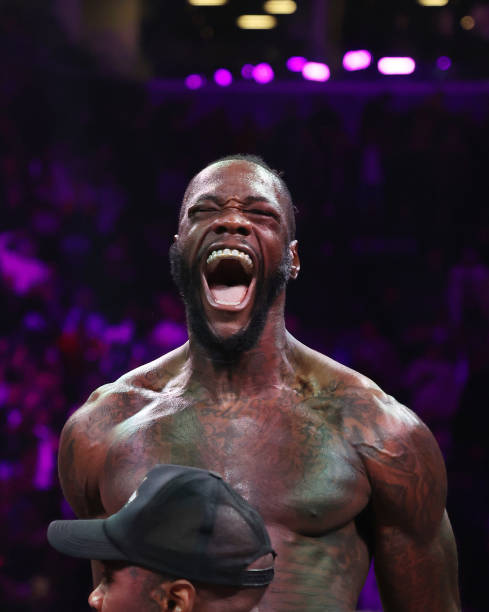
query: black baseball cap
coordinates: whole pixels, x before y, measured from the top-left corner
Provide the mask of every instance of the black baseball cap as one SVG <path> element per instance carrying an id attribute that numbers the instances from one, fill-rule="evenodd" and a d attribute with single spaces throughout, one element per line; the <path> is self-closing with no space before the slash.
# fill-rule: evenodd
<path id="1" fill-rule="evenodd" d="M 245 569 L 254 561 L 269 553 L 275 556 L 263 519 L 219 474 L 194 467 L 165 464 L 152 468 L 125 505 L 116 513 L 104 519 L 57 520 L 49 525 L 47 536 L 50 544 L 60 552 L 76 557 L 97 560 L 121 560 L 165 574 L 212 584 L 256 587 L 268 585 L 273 579 L 275 569 Z"/>

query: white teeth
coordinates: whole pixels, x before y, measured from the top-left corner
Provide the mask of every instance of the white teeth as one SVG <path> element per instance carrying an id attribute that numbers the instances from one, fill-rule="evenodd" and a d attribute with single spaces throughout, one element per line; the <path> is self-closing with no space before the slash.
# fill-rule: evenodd
<path id="1" fill-rule="evenodd" d="M 212 251 L 205 262 L 208 264 L 217 259 L 224 258 L 239 258 L 245 266 L 249 269 L 253 269 L 253 264 L 252 260 L 249 255 L 237 249 L 232 249 L 226 248 Z"/>

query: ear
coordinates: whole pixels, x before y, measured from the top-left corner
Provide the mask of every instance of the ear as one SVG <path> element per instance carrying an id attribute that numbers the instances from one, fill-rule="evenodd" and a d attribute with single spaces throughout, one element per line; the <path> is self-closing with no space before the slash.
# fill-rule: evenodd
<path id="1" fill-rule="evenodd" d="M 161 611 L 182 612 L 191 612 L 193 609 L 196 596 L 195 587 L 187 580 L 183 579 L 179 579 L 169 583 L 165 583 L 165 588 L 166 596 L 164 601 L 160 602 Z"/>
<path id="2" fill-rule="evenodd" d="M 296 279 L 299 273 L 300 269 L 300 261 L 298 253 L 298 244 L 297 240 L 293 240 L 289 245 L 289 250 L 291 257 L 292 262 L 290 274 L 290 279 Z"/>

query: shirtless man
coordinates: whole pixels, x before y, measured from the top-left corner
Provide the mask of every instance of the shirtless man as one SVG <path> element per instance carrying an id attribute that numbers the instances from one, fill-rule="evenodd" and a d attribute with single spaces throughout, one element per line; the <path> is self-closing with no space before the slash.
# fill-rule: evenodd
<path id="1" fill-rule="evenodd" d="M 286 331 L 284 321 L 285 290 L 288 279 L 296 279 L 300 268 L 292 203 L 285 182 L 259 159 L 235 156 L 210 164 L 191 180 L 183 199 L 177 236 L 171 250 L 172 272 L 186 305 L 189 341 L 181 347 L 95 391 L 63 428 L 60 450 L 60 476 L 64 493 L 79 517 L 103 517 L 118 511 L 147 471 L 157 463 L 175 463 L 218 471 L 264 518 L 276 553 L 276 576 L 259 605 L 259 612 L 346 612 L 354 610 L 373 555 L 384 610 L 395 612 L 450 612 L 460 610 L 457 582 L 456 547 L 445 507 L 447 481 L 442 457 L 433 436 L 414 414 L 385 393 L 369 379 L 304 346 Z M 93 562 L 96 585 L 99 569 Z"/>

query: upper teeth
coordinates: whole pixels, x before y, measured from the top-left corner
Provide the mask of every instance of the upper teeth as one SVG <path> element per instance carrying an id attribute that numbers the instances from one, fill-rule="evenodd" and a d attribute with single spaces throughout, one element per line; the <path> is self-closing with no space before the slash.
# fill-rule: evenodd
<path id="1" fill-rule="evenodd" d="M 254 266 L 252 260 L 248 254 L 238 250 L 239 249 L 232 249 L 226 248 L 212 251 L 208 257 L 206 263 L 209 264 L 217 259 L 224 258 L 231 258 L 235 257 L 240 259 L 245 266 L 250 269 Z"/>

